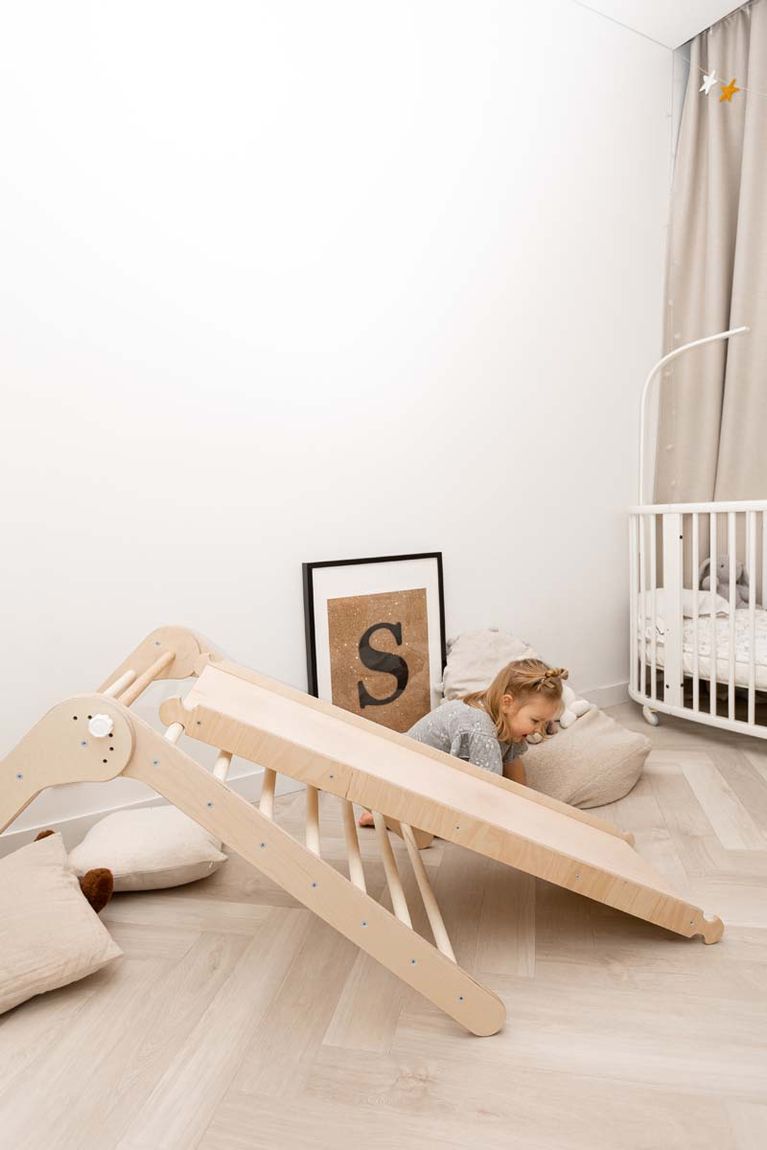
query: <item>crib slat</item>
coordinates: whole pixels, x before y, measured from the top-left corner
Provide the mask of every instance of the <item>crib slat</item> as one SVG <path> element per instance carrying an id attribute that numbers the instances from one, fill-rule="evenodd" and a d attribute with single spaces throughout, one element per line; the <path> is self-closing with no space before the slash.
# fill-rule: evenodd
<path id="1" fill-rule="evenodd" d="M 729 656 L 728 679 L 728 717 L 731 721 L 735 716 L 735 640 L 736 618 L 736 535 L 735 512 L 728 512 L 727 518 L 728 524 L 729 580 L 729 602 L 730 606 L 729 625 Z"/>
<path id="2" fill-rule="evenodd" d="M 699 514 L 695 512 L 692 516 L 692 560 L 693 568 L 691 572 L 693 589 L 693 622 L 692 627 L 693 659 L 693 711 L 699 712 L 699 596 L 700 578 L 699 574 L 700 562 Z"/>
<path id="3" fill-rule="evenodd" d="M 677 513 L 663 514 L 663 575 L 664 597 L 664 700 L 668 705 L 680 707 L 683 701 L 682 682 L 682 653 L 683 631 L 682 596 L 682 541 L 681 534 L 682 516 Z"/>
<path id="4" fill-rule="evenodd" d="M 639 516 L 639 615 L 640 637 L 640 671 L 641 675 L 640 688 L 643 697 L 647 697 L 647 684 L 646 680 L 647 662 L 646 619 L 645 584 L 644 570 L 645 566 L 645 540 L 647 516 Z"/>
<path id="5" fill-rule="evenodd" d="M 755 721 L 755 676 L 756 656 L 755 633 L 756 581 L 757 576 L 755 559 L 756 555 L 756 513 L 750 510 L 747 514 L 747 531 L 746 564 L 749 580 L 749 672 L 748 695 L 748 723 L 753 725 Z"/>
<path id="6" fill-rule="evenodd" d="M 717 666 L 716 617 L 709 612 L 708 623 L 710 630 L 710 652 L 709 657 L 710 665 L 709 676 L 710 714 L 716 717 L 717 687 Z M 717 527 L 717 516 L 713 511 L 710 515 L 710 537 L 709 556 L 710 562 L 709 571 L 711 592 L 713 597 L 716 587 Z M 711 608 L 713 610 L 714 602 L 712 597 Z"/>
<path id="7" fill-rule="evenodd" d="M 640 640 L 640 633 L 638 629 L 637 578 L 638 548 L 638 531 L 640 516 L 632 514 L 629 519 L 630 583 L 630 641 L 629 645 L 630 659 L 629 671 L 631 688 L 636 692 L 638 673 L 637 663 L 638 657 L 638 644 Z"/>
<path id="8" fill-rule="evenodd" d="M 651 627 L 652 640 L 651 651 L 651 677 L 650 694 L 652 700 L 657 701 L 657 622 L 658 618 L 657 609 L 657 531 L 658 523 L 657 516 L 653 515 L 650 519 L 650 565 L 652 622 Z"/>

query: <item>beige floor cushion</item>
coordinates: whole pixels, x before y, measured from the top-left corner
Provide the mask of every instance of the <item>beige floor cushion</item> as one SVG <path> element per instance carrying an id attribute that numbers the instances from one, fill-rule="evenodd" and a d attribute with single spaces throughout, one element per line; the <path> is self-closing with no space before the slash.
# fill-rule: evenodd
<path id="1" fill-rule="evenodd" d="M 221 842 L 194 820 L 171 804 L 115 812 L 104 817 L 89 830 L 81 843 L 70 852 L 69 861 L 79 876 L 94 868 L 107 867 L 113 872 L 115 892 L 163 889 L 196 881 L 214 873 L 226 860 L 227 856 L 220 851 Z"/>
<path id="2" fill-rule="evenodd" d="M 639 777 L 652 744 L 645 735 L 626 729 L 602 711 L 596 709 L 579 718 L 574 724 L 537 745 L 529 746 L 523 760 L 529 786 L 577 807 L 587 808 L 605 805 L 620 799 L 632 789 Z"/>
<path id="3" fill-rule="evenodd" d="M 68 984 L 91 974 L 122 953 L 82 893 L 58 833 L 31 843 L 0 860 L 0 1014 L 34 996 Z"/>

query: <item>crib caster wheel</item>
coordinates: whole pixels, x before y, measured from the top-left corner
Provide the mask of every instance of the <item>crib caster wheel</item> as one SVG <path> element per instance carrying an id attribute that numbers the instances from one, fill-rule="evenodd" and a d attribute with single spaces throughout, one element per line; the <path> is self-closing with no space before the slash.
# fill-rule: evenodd
<path id="1" fill-rule="evenodd" d="M 648 706 L 643 706 L 643 716 L 647 723 L 656 728 L 659 724 L 659 719 L 657 713 L 650 709 Z"/>

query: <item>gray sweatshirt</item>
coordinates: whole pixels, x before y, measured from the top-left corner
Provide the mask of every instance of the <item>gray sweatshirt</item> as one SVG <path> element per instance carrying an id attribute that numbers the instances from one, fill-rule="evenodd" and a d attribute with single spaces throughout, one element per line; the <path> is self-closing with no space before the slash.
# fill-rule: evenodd
<path id="1" fill-rule="evenodd" d="M 499 742 L 494 722 L 488 713 L 479 708 L 470 706 L 458 699 L 444 703 L 416 722 L 407 733 L 416 740 L 497 774 L 503 774 L 503 764 L 523 754 L 527 749 L 527 742 Z"/>

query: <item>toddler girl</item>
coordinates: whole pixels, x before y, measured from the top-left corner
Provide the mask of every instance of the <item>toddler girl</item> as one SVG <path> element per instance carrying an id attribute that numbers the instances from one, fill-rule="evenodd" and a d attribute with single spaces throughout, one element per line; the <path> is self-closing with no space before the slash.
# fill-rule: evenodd
<path id="1" fill-rule="evenodd" d="M 568 679 L 566 668 L 551 668 L 540 660 L 528 658 L 511 662 L 498 673 L 488 688 L 445 703 L 416 722 L 407 733 L 414 739 L 520 783 L 526 784 L 525 768 L 518 760 L 527 748 L 526 737 L 537 731 L 545 733 L 548 722 L 556 718 L 562 706 L 562 681 Z M 364 812 L 359 821 L 359 826 L 373 826 L 372 814 Z"/>

